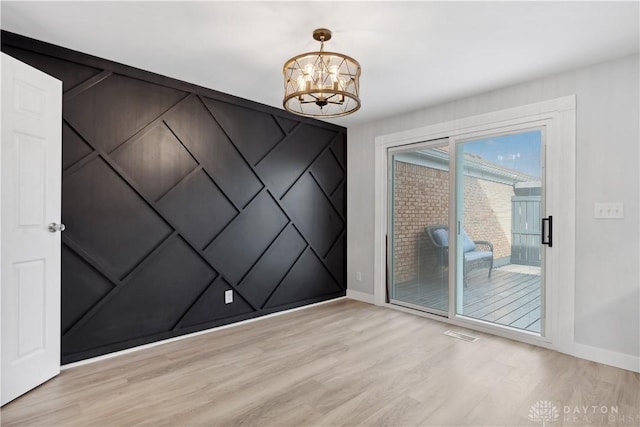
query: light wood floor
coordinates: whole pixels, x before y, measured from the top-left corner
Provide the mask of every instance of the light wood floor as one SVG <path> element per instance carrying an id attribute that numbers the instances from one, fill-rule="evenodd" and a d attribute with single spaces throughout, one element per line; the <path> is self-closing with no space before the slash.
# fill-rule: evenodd
<path id="1" fill-rule="evenodd" d="M 633 426 L 640 424 L 640 374 L 585 361 L 541 348 L 469 331 L 480 338 L 475 344 L 442 335 L 449 325 L 387 308 L 378 307 L 346 299 L 340 299 L 330 303 L 226 329 L 107 360 L 66 370 L 58 377 L 2 408 L 2 426 L 112 426 L 123 425 L 172 426 L 221 425 L 292 426 L 315 425 L 492 426 L 543 425 L 528 418 L 531 407 L 539 401 L 550 401 L 558 408 L 559 419 L 546 426 L 620 425 Z M 568 420 L 563 413 L 565 404 L 573 411 L 575 406 L 617 407 L 617 414 L 611 419 L 590 413 L 574 414 Z"/>

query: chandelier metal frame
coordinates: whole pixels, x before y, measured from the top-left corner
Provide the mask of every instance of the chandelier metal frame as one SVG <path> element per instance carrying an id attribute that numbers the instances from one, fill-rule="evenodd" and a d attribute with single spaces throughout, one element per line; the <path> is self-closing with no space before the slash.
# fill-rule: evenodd
<path id="1" fill-rule="evenodd" d="M 313 31 L 313 38 L 321 43 L 319 51 L 303 53 L 290 58 L 283 66 L 284 84 L 285 93 L 282 106 L 288 111 L 301 116 L 327 118 L 338 117 L 350 114 L 358 110 L 361 106 L 359 91 L 359 80 L 361 73 L 361 68 L 359 63 L 351 57 L 340 53 L 324 51 L 324 43 L 331 39 L 332 33 L 329 29 L 320 28 Z"/>

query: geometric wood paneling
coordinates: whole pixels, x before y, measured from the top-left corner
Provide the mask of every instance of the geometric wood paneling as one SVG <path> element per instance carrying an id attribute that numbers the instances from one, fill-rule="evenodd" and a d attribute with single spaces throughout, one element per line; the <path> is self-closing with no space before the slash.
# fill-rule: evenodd
<path id="1" fill-rule="evenodd" d="M 344 228 L 344 224 L 338 213 L 311 175 L 307 173 L 300 178 L 283 199 L 284 206 L 287 208 L 300 231 L 305 235 L 322 256 L 326 255 L 330 248 Z"/>
<path id="2" fill-rule="evenodd" d="M 261 255 L 287 224 L 288 220 L 277 204 L 265 190 L 259 194 L 238 216 L 205 250 L 206 255 L 215 265 L 219 265 L 220 270 L 231 284 L 237 284 Z"/>
<path id="3" fill-rule="evenodd" d="M 62 219 L 67 228 L 62 237 L 62 363 L 67 363 L 117 350 L 344 295 L 346 257 L 346 129 L 188 84 L 2 31 L 2 50 L 63 80 L 63 166 Z M 234 303 L 224 305 L 224 292 L 234 290 Z"/>
<path id="4" fill-rule="evenodd" d="M 263 307 L 265 302 L 294 264 L 307 245 L 303 238 L 298 232 L 293 225 L 289 225 L 278 237 L 256 264 L 249 274 L 244 278 L 240 284 L 240 290 L 250 289 L 252 291 L 245 293 L 248 300 L 257 307 Z"/>
<path id="5" fill-rule="evenodd" d="M 96 157 L 87 163 L 80 169 L 63 179 L 63 198 L 62 203 L 63 221 L 66 226 L 64 236 L 71 239 L 98 263 L 120 278 L 126 274 L 146 255 L 172 232 L 171 227 L 149 206 L 134 191 L 101 157 Z"/>
<path id="6" fill-rule="evenodd" d="M 346 243 L 346 236 L 344 233 L 334 246 L 333 246 L 325 259 L 327 267 L 337 281 L 341 286 L 346 287 L 345 278 L 345 265 L 344 261 L 346 254 L 345 255 Z"/>
<path id="7" fill-rule="evenodd" d="M 293 137 L 287 138 L 270 152 L 257 166 L 257 170 L 274 196 L 280 198 L 291 187 L 317 156 L 336 136 L 338 132 L 304 124 L 292 133 Z"/>
<path id="8" fill-rule="evenodd" d="M 134 272 L 118 292 L 112 291 L 113 296 L 98 308 L 93 316 L 80 328 L 68 333 L 67 347 L 66 352 L 80 352 L 110 342 L 121 340 L 128 340 L 160 333 L 171 329 L 216 276 L 216 272 L 205 262 L 179 237 L 175 237 L 158 251 L 154 252 L 149 261 Z"/>
<path id="9" fill-rule="evenodd" d="M 158 201 L 160 208 L 165 215 L 176 224 L 185 236 L 195 243 L 198 249 L 204 249 L 221 230 L 231 222 L 238 212 L 210 178 L 202 169 L 198 169 L 189 177 L 177 185 Z"/>
<path id="10" fill-rule="evenodd" d="M 240 208 L 244 207 L 263 186 L 211 114 L 197 97 L 191 97 L 169 113 L 165 120 L 167 124 L 186 147 L 201 163 L 214 180 L 235 204 Z"/>
<path id="11" fill-rule="evenodd" d="M 93 150 L 85 141 L 70 128 L 68 124 L 63 122 L 62 131 L 62 137 L 65 142 L 64 149 L 62 155 L 62 166 L 63 170 L 74 164 L 84 157 L 93 152 Z"/>
<path id="12" fill-rule="evenodd" d="M 282 128 L 286 134 L 288 134 L 292 132 L 294 128 L 300 124 L 300 120 L 288 119 L 284 117 L 280 116 L 277 119 L 277 121 Z"/>
<path id="13" fill-rule="evenodd" d="M 62 245 L 61 270 L 61 278 L 62 286 L 61 293 L 62 317 L 61 321 L 62 331 L 64 333 L 84 315 L 93 306 L 110 291 L 114 288 L 113 284 L 92 267 L 85 260 L 70 249 L 66 245 Z"/>
<path id="14" fill-rule="evenodd" d="M 308 298 L 309 295 L 318 296 L 332 294 L 342 289 L 331 276 L 325 267 L 312 250 L 308 248 L 302 255 L 287 276 L 268 301 L 266 306 L 271 307 L 293 303 L 303 298 Z"/>
<path id="15" fill-rule="evenodd" d="M 330 150 L 326 150 L 316 161 L 311 169 L 311 172 L 323 190 L 329 195 L 332 195 L 337 186 L 342 181 L 344 174 L 340 165 Z"/>
<path id="16" fill-rule="evenodd" d="M 341 132 L 332 144 L 331 148 L 338 161 L 339 161 L 344 169 L 346 169 L 346 134 Z"/>
<path id="17" fill-rule="evenodd" d="M 147 132 L 140 138 L 118 151 L 112 157 L 142 188 L 152 200 L 156 200 L 174 186 L 191 171 L 197 166 L 196 162 L 166 126 L 161 123 Z"/>
<path id="18" fill-rule="evenodd" d="M 204 100 L 222 127 L 238 148 L 245 156 L 252 166 L 257 164 L 285 135 L 278 125 L 275 119 L 271 115 L 267 115 L 245 108 L 236 106 L 232 104 L 219 102 L 208 98 Z"/>
<path id="19" fill-rule="evenodd" d="M 174 89 L 115 74 L 114 74 L 65 101 L 63 115 L 85 139 L 108 153 L 118 146 L 184 97 L 186 93 Z"/>
<path id="20" fill-rule="evenodd" d="M 218 277 L 214 282 L 197 301 L 182 319 L 179 326 L 184 327 L 194 326 L 226 318 L 234 317 L 253 312 L 253 308 L 237 293 L 234 297 L 234 302 L 231 304 L 224 304 L 224 295 L 227 290 L 234 290 L 222 277 Z"/>
<path id="21" fill-rule="evenodd" d="M 334 206 L 338 211 L 343 218 L 346 218 L 346 185 L 344 182 L 338 186 L 331 198 Z"/>

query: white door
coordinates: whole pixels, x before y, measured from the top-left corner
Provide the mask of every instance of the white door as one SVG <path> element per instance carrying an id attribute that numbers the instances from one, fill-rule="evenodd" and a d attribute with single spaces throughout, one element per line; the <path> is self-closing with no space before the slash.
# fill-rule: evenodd
<path id="1" fill-rule="evenodd" d="M 61 129 L 62 83 L 38 70 L 2 53 L 2 117 L 0 161 L 1 166 L 0 181 L 0 234 L 1 340 L 1 404 L 3 405 L 58 374 L 60 370 L 60 265 L 61 171 Z"/>

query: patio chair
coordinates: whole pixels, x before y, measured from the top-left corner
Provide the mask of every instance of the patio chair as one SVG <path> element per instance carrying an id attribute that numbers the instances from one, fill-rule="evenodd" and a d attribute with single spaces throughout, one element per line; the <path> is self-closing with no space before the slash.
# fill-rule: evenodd
<path id="1" fill-rule="evenodd" d="M 463 252 L 464 256 L 463 271 L 463 276 L 465 287 L 467 284 L 467 275 L 471 270 L 488 265 L 489 269 L 488 274 L 489 279 L 492 272 L 494 260 L 494 252 L 492 243 L 485 240 L 472 241 L 463 229 Z M 448 245 L 449 241 L 448 226 L 443 225 L 426 226 L 426 231 L 436 251 L 436 267 L 448 267 Z"/>

